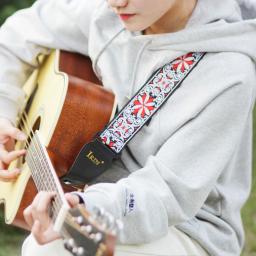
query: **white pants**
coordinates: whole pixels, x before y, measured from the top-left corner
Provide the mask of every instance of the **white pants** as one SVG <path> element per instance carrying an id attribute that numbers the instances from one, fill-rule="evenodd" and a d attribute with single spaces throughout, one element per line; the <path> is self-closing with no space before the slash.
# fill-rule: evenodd
<path id="1" fill-rule="evenodd" d="M 138 256 L 140 255 L 145 256 L 182 256 L 209 256 L 203 248 L 194 240 L 188 236 L 184 233 L 173 227 L 170 227 L 168 235 L 152 243 L 143 245 L 135 246 L 117 246 L 114 256 Z M 43 246 L 38 245 L 31 234 L 24 242 L 22 248 L 22 256 L 73 256 L 65 250 L 62 244 L 62 240 L 57 240 L 53 242 Z"/>

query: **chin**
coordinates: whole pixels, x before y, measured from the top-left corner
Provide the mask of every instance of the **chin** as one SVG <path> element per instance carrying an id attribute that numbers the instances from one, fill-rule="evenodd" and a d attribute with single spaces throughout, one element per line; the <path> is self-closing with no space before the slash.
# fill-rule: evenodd
<path id="1" fill-rule="evenodd" d="M 126 24 L 124 23 L 125 28 L 131 32 L 137 32 L 142 31 L 146 29 L 147 28 L 143 26 L 143 27 L 138 25 L 134 25 Z"/>

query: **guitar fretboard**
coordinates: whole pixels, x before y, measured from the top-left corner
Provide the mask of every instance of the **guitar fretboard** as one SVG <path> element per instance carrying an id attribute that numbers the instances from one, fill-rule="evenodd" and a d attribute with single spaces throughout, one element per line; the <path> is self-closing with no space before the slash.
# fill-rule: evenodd
<path id="1" fill-rule="evenodd" d="M 67 211 L 70 208 L 64 196 L 64 192 L 63 191 L 60 183 L 49 157 L 44 145 L 42 144 L 37 131 L 36 131 L 31 139 L 29 146 L 27 150 L 26 159 L 28 165 L 31 171 L 31 174 L 38 191 L 56 192 L 56 196 L 53 201 L 51 210 L 52 218 L 55 224 L 54 227 L 55 231 L 60 231 L 62 225 L 65 219 Z"/>

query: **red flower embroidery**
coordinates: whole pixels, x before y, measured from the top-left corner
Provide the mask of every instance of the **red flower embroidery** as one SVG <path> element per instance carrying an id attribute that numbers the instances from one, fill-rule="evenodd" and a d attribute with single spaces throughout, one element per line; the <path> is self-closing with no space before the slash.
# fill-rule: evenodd
<path id="1" fill-rule="evenodd" d="M 192 53 L 188 53 L 190 54 L 187 54 L 178 58 L 177 59 L 177 60 L 173 62 L 173 66 L 174 70 L 179 71 L 177 72 L 181 71 L 183 74 L 185 70 L 189 69 L 189 66 L 193 64 L 194 60 L 193 54 Z"/>
<path id="2" fill-rule="evenodd" d="M 109 137 L 104 136 L 104 137 L 101 138 L 104 144 L 109 145 L 109 147 L 112 147 L 116 144 L 112 141 L 111 141 Z"/>
<path id="3" fill-rule="evenodd" d="M 138 97 L 138 101 L 137 99 L 134 103 L 134 111 L 133 113 L 138 115 L 142 117 L 144 117 L 146 115 L 150 115 L 150 110 L 151 112 L 154 108 L 154 99 L 147 94 L 146 93 L 141 96 L 140 94 Z"/>

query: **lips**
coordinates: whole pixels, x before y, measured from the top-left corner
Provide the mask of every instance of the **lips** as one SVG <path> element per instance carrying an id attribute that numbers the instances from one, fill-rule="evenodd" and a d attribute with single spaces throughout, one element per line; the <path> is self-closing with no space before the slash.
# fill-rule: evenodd
<path id="1" fill-rule="evenodd" d="M 119 14 L 119 17 L 124 21 L 125 21 L 131 18 L 132 17 L 136 15 L 134 14 Z"/>

